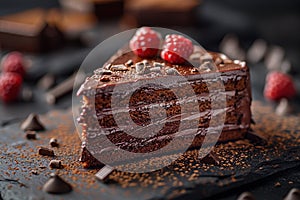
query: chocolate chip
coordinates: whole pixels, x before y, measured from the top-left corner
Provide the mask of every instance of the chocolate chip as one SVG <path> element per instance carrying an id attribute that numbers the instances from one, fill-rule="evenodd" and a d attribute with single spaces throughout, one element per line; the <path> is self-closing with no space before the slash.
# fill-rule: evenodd
<path id="1" fill-rule="evenodd" d="M 206 155 L 206 156 L 201 159 L 201 162 L 208 164 L 219 165 L 220 163 L 220 161 L 216 155 L 212 152 L 210 152 L 210 153 Z"/>
<path id="2" fill-rule="evenodd" d="M 152 72 L 161 73 L 161 68 L 159 67 L 152 67 L 154 68 L 150 68 L 151 73 Z"/>
<path id="3" fill-rule="evenodd" d="M 56 138 L 51 138 L 49 142 L 49 145 L 52 147 L 58 147 L 59 146 L 58 142 Z"/>
<path id="4" fill-rule="evenodd" d="M 139 76 L 140 75 L 144 74 L 146 67 L 144 63 L 142 62 L 137 63 L 135 64 L 136 72 Z"/>
<path id="5" fill-rule="evenodd" d="M 112 65 L 113 64 L 108 64 L 103 68 L 109 70 L 110 70 L 110 69 Z"/>
<path id="6" fill-rule="evenodd" d="M 51 160 L 49 164 L 50 169 L 51 168 L 55 168 L 60 169 L 63 167 L 62 164 L 61 160 Z"/>
<path id="7" fill-rule="evenodd" d="M 155 62 L 154 61 L 153 66 L 156 67 L 162 68 L 164 65 L 164 63 Z"/>
<path id="8" fill-rule="evenodd" d="M 284 199 L 285 200 L 300 200 L 300 190 L 296 188 L 293 188 L 293 190 L 292 188 Z"/>
<path id="9" fill-rule="evenodd" d="M 127 71 L 128 69 L 125 65 L 121 64 L 119 65 L 112 65 L 110 68 L 111 71 Z"/>
<path id="10" fill-rule="evenodd" d="M 114 168 L 110 167 L 112 166 L 105 165 L 102 169 L 97 172 L 95 176 L 97 176 L 95 177 L 102 181 L 106 181 L 106 180 L 110 173 L 111 174 L 113 172 Z"/>
<path id="11" fill-rule="evenodd" d="M 100 79 L 101 82 L 109 82 L 110 81 L 110 77 L 106 76 L 102 76 Z"/>
<path id="12" fill-rule="evenodd" d="M 169 75 L 180 75 L 180 73 L 178 72 L 179 71 L 174 68 L 168 68 L 167 70 L 166 68 L 166 73 Z"/>
<path id="13" fill-rule="evenodd" d="M 111 75 L 112 73 L 112 71 L 111 70 L 107 70 L 102 68 L 100 68 L 96 70 L 95 69 L 94 74 L 101 75 Z"/>
<path id="14" fill-rule="evenodd" d="M 38 149 L 38 153 L 39 155 L 50 156 L 55 156 L 54 151 L 51 149 L 49 149 L 45 147 L 41 147 Z"/>
<path id="15" fill-rule="evenodd" d="M 132 60 L 131 59 L 129 60 L 124 64 L 129 67 L 130 66 L 134 64 Z"/>
<path id="16" fill-rule="evenodd" d="M 29 140 L 35 140 L 36 138 L 36 132 L 34 131 L 26 131 L 25 135 L 26 133 L 25 137 Z"/>
<path id="17" fill-rule="evenodd" d="M 40 121 L 38 115 L 34 114 L 30 114 L 23 122 L 21 125 L 21 129 L 25 131 L 41 131 L 45 130 L 45 128 L 41 122 Z"/>
<path id="18" fill-rule="evenodd" d="M 254 196 L 249 192 L 244 192 L 236 199 L 239 200 L 255 200 Z"/>
<path id="19" fill-rule="evenodd" d="M 50 178 L 44 185 L 42 189 L 44 191 L 48 193 L 55 194 L 61 194 L 68 193 L 72 191 L 72 186 L 64 180 L 59 176 L 55 174 L 52 173 Z"/>

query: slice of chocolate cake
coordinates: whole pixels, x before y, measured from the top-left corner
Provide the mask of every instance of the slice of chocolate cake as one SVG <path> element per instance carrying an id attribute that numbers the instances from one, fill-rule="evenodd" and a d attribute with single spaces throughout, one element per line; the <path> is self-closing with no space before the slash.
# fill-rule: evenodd
<path id="1" fill-rule="evenodd" d="M 96 70 L 92 76 L 88 77 L 77 93 L 83 96 L 83 103 L 79 123 L 82 128 L 82 152 L 81 159 L 85 167 L 99 167 L 103 164 L 94 156 L 107 153 L 115 162 L 126 159 L 134 158 L 120 158 L 111 153 L 118 149 L 130 152 L 144 154 L 157 151 L 169 145 L 168 151 L 174 152 L 186 149 L 184 145 L 189 143 L 189 148 L 200 148 L 207 135 L 214 136 L 219 143 L 243 138 L 250 127 L 251 115 L 250 107 L 251 103 L 251 95 L 249 69 L 244 62 L 230 59 L 222 54 L 211 52 L 207 53 L 198 46 L 194 46 L 193 50 L 184 61 L 179 64 L 171 64 L 163 55 L 163 51 L 159 52 L 162 56 L 157 55 L 146 58 L 141 58 L 136 51 L 126 47 L 120 50 L 102 67 Z M 180 143 L 172 143 L 175 137 L 180 139 Z M 178 81 L 174 84 L 175 77 L 180 77 Z M 112 143 L 107 145 L 106 138 Z M 221 134 L 217 133 L 217 129 L 221 129 Z M 213 139 L 208 142 L 214 143 Z"/>

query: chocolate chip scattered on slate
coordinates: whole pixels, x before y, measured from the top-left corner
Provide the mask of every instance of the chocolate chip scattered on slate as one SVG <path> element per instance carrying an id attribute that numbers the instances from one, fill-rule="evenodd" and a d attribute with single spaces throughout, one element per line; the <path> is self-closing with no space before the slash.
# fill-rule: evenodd
<path id="1" fill-rule="evenodd" d="M 95 174 L 96 178 L 97 178 L 102 181 L 106 181 L 110 173 L 111 174 L 114 170 L 114 168 L 110 166 L 106 165 L 104 167 Z"/>
<path id="2" fill-rule="evenodd" d="M 50 169 L 51 168 L 55 168 L 60 169 L 63 167 L 61 160 L 51 160 L 49 164 Z"/>
<path id="3" fill-rule="evenodd" d="M 220 161 L 216 155 L 212 152 L 210 152 L 210 153 L 206 155 L 206 156 L 201 159 L 201 162 L 208 164 L 210 164 L 219 165 L 220 163 Z"/>
<path id="4" fill-rule="evenodd" d="M 284 98 L 282 99 L 281 99 L 275 110 L 275 113 L 280 116 L 285 116 L 289 114 L 291 114 L 292 110 L 292 108 L 288 99 Z"/>
<path id="5" fill-rule="evenodd" d="M 49 142 L 49 145 L 52 147 L 58 147 L 59 146 L 58 141 L 56 138 L 51 138 Z"/>
<path id="6" fill-rule="evenodd" d="M 55 156 L 54 151 L 51 149 L 44 147 L 40 147 L 38 150 L 38 154 L 40 155 L 49 156 Z"/>
<path id="7" fill-rule="evenodd" d="M 300 189 L 296 188 L 293 188 L 293 190 L 292 188 L 284 199 L 285 200 L 300 200 Z"/>
<path id="8" fill-rule="evenodd" d="M 41 131 L 45 130 L 45 129 L 44 125 L 40 122 L 38 115 L 31 113 L 33 114 L 31 114 L 23 121 L 21 125 L 21 129 L 25 131 Z"/>
<path id="9" fill-rule="evenodd" d="M 72 191 L 72 186 L 64 180 L 59 176 L 55 174 L 52 173 L 50 178 L 44 185 L 42 189 L 44 191 L 48 193 L 55 194 L 61 194 L 68 193 Z"/>
<path id="10" fill-rule="evenodd" d="M 26 133 L 25 137 L 29 140 L 35 140 L 36 138 L 36 132 L 34 131 L 26 131 L 25 135 Z"/>
<path id="11" fill-rule="evenodd" d="M 253 197 L 252 193 L 248 192 L 244 192 L 236 199 L 239 200 L 255 200 L 254 195 Z"/>

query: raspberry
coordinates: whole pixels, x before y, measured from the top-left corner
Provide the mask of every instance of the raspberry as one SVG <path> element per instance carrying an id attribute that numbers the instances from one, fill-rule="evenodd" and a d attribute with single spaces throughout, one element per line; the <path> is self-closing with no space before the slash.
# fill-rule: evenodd
<path id="1" fill-rule="evenodd" d="M 157 54 L 161 44 L 161 35 L 157 32 L 148 27 L 143 27 L 139 29 L 138 29 L 133 37 L 130 41 L 129 45 L 132 51 L 138 56 L 144 58 L 148 58 L 155 57 Z"/>
<path id="2" fill-rule="evenodd" d="M 266 79 L 266 83 L 264 91 L 264 95 L 267 99 L 276 101 L 281 99 L 284 98 L 290 98 L 296 95 L 296 90 L 295 86 L 291 77 L 283 73 L 279 72 L 271 72 L 267 75 Z"/>
<path id="3" fill-rule="evenodd" d="M 161 58 L 173 64 L 181 64 L 185 62 L 193 52 L 193 45 L 191 41 L 183 36 L 174 34 L 170 34 L 172 35 L 166 35 L 165 40 L 161 54 Z"/>
<path id="4" fill-rule="evenodd" d="M 25 74 L 24 62 L 22 54 L 18 52 L 12 52 L 8 54 L 2 59 L 2 71 L 5 72 L 12 72 L 20 74 L 23 78 Z"/>
<path id="5" fill-rule="evenodd" d="M 19 74 L 15 73 L 8 72 L 1 75 L 0 76 L 0 100 L 1 98 L 3 102 L 10 102 L 16 100 L 19 94 L 21 88 L 22 82 L 22 78 Z"/>

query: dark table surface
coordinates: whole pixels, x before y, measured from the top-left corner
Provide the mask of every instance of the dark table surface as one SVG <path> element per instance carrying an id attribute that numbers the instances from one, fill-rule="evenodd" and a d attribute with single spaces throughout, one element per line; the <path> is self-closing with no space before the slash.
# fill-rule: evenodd
<path id="1" fill-rule="evenodd" d="M 299 96 L 300 92 L 300 37 L 300 16 L 298 12 L 299 2 L 293 1 L 268 1 L 268 3 L 262 3 L 258 0 L 245 4 L 241 4 L 241 2 L 232 0 L 220 1 L 207 1 L 200 7 L 198 12 L 199 22 L 197 26 L 193 27 L 171 27 L 177 30 L 189 35 L 209 50 L 218 50 L 218 46 L 224 35 L 228 33 L 233 33 L 237 34 L 245 50 L 256 38 L 263 38 L 271 45 L 279 45 L 283 47 L 286 53 L 286 57 L 292 64 L 292 74 L 296 83 L 298 92 L 298 97 L 294 99 L 293 103 L 296 108 L 296 112 L 299 112 L 300 102 Z M 28 58 L 32 59 L 34 65 L 38 65 L 43 64 L 48 66 L 50 72 L 57 73 L 57 78 L 58 82 L 63 80 L 77 70 L 83 60 L 90 50 L 100 42 L 122 30 L 115 21 L 107 21 L 100 24 L 92 30 L 86 33 L 90 38 L 90 43 L 86 46 L 72 44 L 56 51 L 45 54 L 25 54 Z M 0 126 L 4 127 L 10 124 L 21 121 L 30 113 L 33 111 L 40 114 L 57 109 L 69 109 L 72 103 L 72 97 L 71 92 L 63 97 L 54 105 L 50 105 L 45 102 L 44 91 L 36 88 L 36 80 L 42 75 L 38 75 L 33 71 L 27 81 L 26 86 L 32 89 L 35 97 L 29 102 L 21 101 L 11 104 L 5 104 L 0 103 Z M 268 193 L 278 193 L 279 198 L 289 190 L 289 185 L 285 185 L 279 188 L 274 187 L 274 182 L 282 182 L 280 181 L 300 178 L 299 169 L 281 172 L 261 181 L 242 187 L 237 190 L 227 191 L 226 193 L 216 197 L 216 199 L 235 199 L 237 194 L 245 190 L 253 192 L 258 199 L 268 199 Z M 251 71 L 252 91 L 254 100 L 264 101 L 263 95 L 263 89 L 267 70 L 263 62 L 249 65 Z M 8 14 L 33 7 L 56 7 L 60 4 L 56 1 L 27 1 L 25 6 L 22 3 L 17 7 L 19 1 L 14 1 L 2 0 L 0 8 L 0 15 Z M 7 53 L 3 50 L 2 54 Z"/>

